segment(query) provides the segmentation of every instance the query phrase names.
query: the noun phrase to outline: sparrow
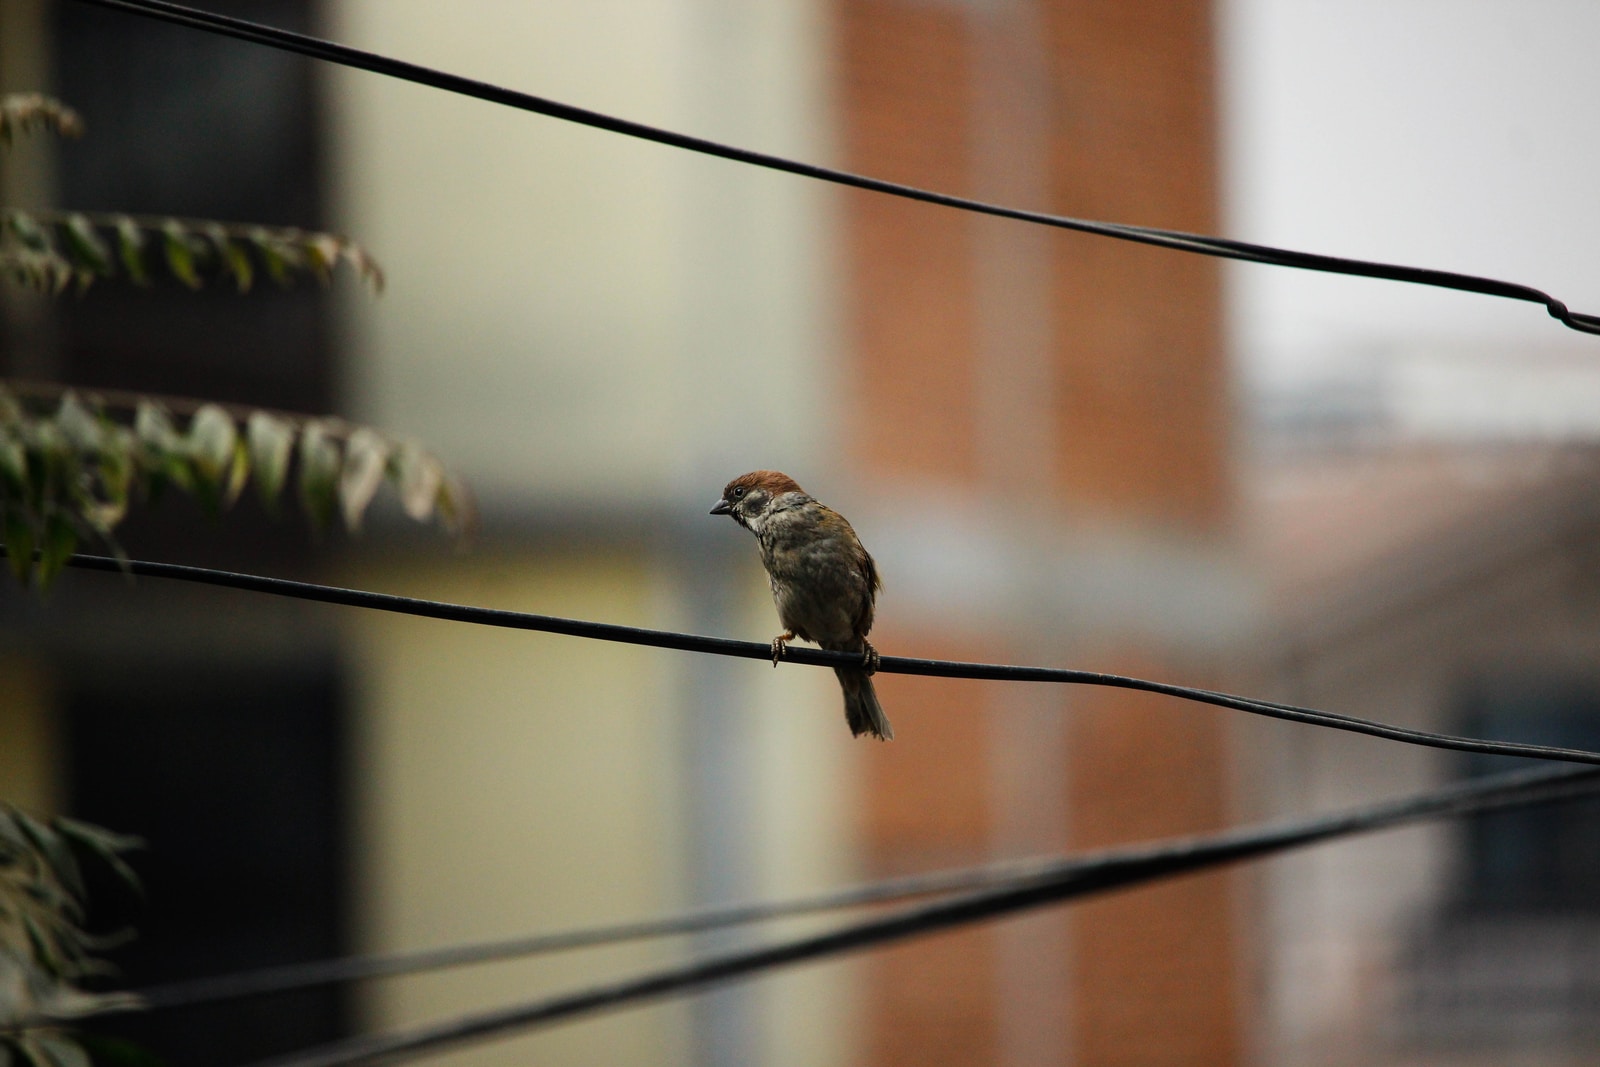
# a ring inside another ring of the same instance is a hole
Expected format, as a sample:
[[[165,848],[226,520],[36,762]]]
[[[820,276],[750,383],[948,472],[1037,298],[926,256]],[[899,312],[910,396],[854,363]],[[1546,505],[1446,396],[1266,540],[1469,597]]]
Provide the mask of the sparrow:
[[[828,650],[861,654],[862,666],[834,668],[844,695],[845,718],[854,736],[868,734],[889,741],[894,734],[880,704],[870,677],[876,670],[880,658],[866,638],[873,621],[875,596],[881,585],[875,563],[844,516],[812,498],[790,477],[778,471],[756,470],[729,481],[710,515],[726,515],[755,534],[784,632],[771,641],[774,667],[784,654],[788,642],[798,637]]]

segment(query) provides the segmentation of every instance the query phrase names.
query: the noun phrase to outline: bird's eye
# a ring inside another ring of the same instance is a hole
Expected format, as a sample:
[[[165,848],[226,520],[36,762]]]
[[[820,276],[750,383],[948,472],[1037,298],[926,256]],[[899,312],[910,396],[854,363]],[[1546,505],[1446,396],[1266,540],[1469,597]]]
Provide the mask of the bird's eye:
[[[733,496],[737,498],[743,496],[746,491],[743,487],[739,487],[734,489]]]

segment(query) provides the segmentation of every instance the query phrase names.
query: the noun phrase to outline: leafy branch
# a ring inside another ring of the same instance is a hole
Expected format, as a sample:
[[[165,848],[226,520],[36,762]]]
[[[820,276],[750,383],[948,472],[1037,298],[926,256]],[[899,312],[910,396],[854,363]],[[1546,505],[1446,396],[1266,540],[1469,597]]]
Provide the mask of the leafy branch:
[[[285,287],[303,275],[327,283],[340,262],[348,265],[377,292],[384,286],[381,268],[365,249],[341,236],[295,228],[221,223],[217,221],[84,212],[0,210],[0,277],[55,294],[76,283],[80,291],[100,279],[122,276],[141,286],[162,271],[191,289],[200,289],[208,276],[231,280],[239,292],[248,292],[261,273]],[[65,136],[79,137],[84,125],[77,113],[59,101],[38,93],[0,95],[0,147],[9,147],[17,134],[45,127]]]
[[[49,129],[61,136],[76,138],[83,133],[83,123],[78,113],[58,100],[36,92],[0,95],[0,146],[9,146],[17,134],[29,133],[36,128]]]
[[[352,533],[358,531],[367,508],[384,482],[392,484],[407,515],[421,522],[436,517],[458,537],[470,529],[474,516],[470,494],[439,460],[415,441],[392,439],[371,428],[333,419],[110,391],[82,394],[56,384],[0,383],[0,529],[17,579],[47,586],[83,539],[96,539],[118,552],[113,533],[135,500],[155,503],[170,487],[190,495],[214,515],[234,505],[251,479],[264,506],[275,513],[292,473],[300,504],[316,529],[328,527],[337,516]]]
[[[109,970],[95,955],[120,939],[93,935],[87,931],[87,869],[96,866],[130,889],[138,890],[138,878],[121,857],[139,844],[138,840],[60,816],[44,823],[8,805],[0,805],[0,1063],[17,1062],[34,1067],[87,1067],[89,1057],[71,1034],[42,1019],[58,1020],[95,1012],[125,1001],[127,994],[95,995],[77,988],[82,979]]]
[[[231,281],[240,293],[248,292],[262,274],[281,286],[289,286],[297,277],[310,276],[326,284],[342,262],[378,292],[385,283],[381,267],[363,247],[343,237],[304,229],[220,223],[216,221],[84,212],[26,211],[13,209],[0,212],[0,276],[55,294],[75,283],[81,291],[97,280],[121,276],[138,285],[149,285],[153,276],[163,272],[189,288],[200,289],[208,277]]]

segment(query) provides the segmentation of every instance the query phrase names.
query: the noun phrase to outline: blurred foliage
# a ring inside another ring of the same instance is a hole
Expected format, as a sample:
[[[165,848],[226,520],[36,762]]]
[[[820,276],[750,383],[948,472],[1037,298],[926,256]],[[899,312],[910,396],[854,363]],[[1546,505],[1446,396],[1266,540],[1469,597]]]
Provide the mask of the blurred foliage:
[[[8,210],[0,212],[0,274],[18,283],[55,294],[75,285],[81,292],[98,279],[120,277],[144,286],[162,272],[193,290],[201,288],[208,277],[230,281],[240,293],[248,292],[262,274],[283,287],[299,277],[308,275],[326,283],[339,263],[347,264],[377,291],[384,285],[381,268],[359,244],[331,234],[289,228],[226,224],[212,221],[110,214]]]
[[[302,507],[319,530],[339,518],[354,532],[383,481],[394,484],[406,513],[421,522],[436,516],[458,535],[471,525],[472,504],[464,486],[421,446],[338,420],[126,394],[79,395],[63,385],[0,385],[0,532],[13,572],[24,583],[48,584],[83,540],[93,538],[118,553],[113,533],[134,500],[153,502],[169,487],[193,496],[212,514],[233,505],[252,476],[263,504],[274,514],[292,474]],[[225,280],[244,294],[262,274],[282,286],[308,275],[326,283],[342,262],[379,292],[383,272],[365,249],[342,237],[299,229],[161,217],[0,209],[0,278],[55,294],[115,277],[143,286],[162,276],[198,290],[208,278]],[[39,93],[0,96],[0,146],[37,127],[76,137],[83,123],[72,109]],[[187,417],[181,430],[174,410]]]
[[[140,843],[135,839],[63,817],[43,822],[7,805],[0,805],[0,1065],[23,1067],[87,1067],[91,1059],[77,1037],[61,1023],[89,1012],[139,1004],[130,994],[92,994],[79,988],[83,979],[109,971],[95,956],[128,935],[95,936],[87,931],[88,884],[110,880],[136,892],[139,881],[122,856]]]
[[[340,236],[292,228],[231,224],[216,221],[77,212],[0,210],[0,277],[56,294],[75,284],[80,291],[99,279],[121,277],[143,286],[162,273],[190,288],[199,289],[208,277],[230,280],[240,293],[248,291],[261,274],[284,286],[305,275],[327,283],[338,264],[345,263],[377,291],[384,285],[381,268],[362,247]],[[18,134],[44,127],[65,136],[80,136],[84,125],[76,113],[60,102],[37,93],[0,96],[0,147],[9,146]]]
[[[47,128],[63,136],[78,137],[82,134],[83,124],[79,115],[61,102],[39,93],[20,93],[0,96],[0,146],[8,146],[18,133],[26,133],[36,128]]]
[[[316,528],[323,529],[338,519],[352,532],[359,530],[365,511],[384,482],[392,484],[407,515],[421,522],[437,517],[452,533],[465,534],[473,521],[470,495],[437,458],[413,441],[396,441],[372,429],[338,420],[131,394],[80,394],[62,385],[0,386],[0,530],[14,575],[22,581],[46,586],[84,539],[93,539],[117,551],[113,533],[134,501],[155,502],[170,488],[190,495],[214,515],[234,504],[251,481],[268,513],[277,513],[285,489],[293,482],[302,507]]]

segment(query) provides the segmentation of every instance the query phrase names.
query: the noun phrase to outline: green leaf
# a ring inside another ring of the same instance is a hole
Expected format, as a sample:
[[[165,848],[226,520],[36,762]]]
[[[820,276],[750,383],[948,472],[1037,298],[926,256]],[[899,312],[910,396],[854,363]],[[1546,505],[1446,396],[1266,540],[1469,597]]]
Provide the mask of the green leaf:
[[[25,499],[27,494],[27,463],[23,445],[8,433],[0,434],[0,500],[10,498],[20,500]]]
[[[61,228],[64,236],[67,256],[78,269],[90,272],[95,275],[109,275],[112,269],[112,259],[110,250],[89,219],[81,213],[71,213],[63,220]]]
[[[381,294],[385,285],[385,277],[381,267],[374,258],[358,245],[348,242],[343,245],[343,255],[362,279],[371,285],[375,293]]]
[[[137,406],[134,423],[135,434],[141,444],[155,452],[170,452],[180,447],[180,438],[167,411],[160,404],[150,400],[141,400]]]
[[[457,537],[466,536],[472,532],[476,523],[476,514],[471,495],[465,484],[457,479],[446,474],[442,481],[436,497],[435,506],[448,531]]]
[[[102,424],[103,438],[98,467],[99,486],[103,497],[101,509],[104,513],[101,518],[107,527],[113,527],[123,519],[129,504],[137,460],[137,446],[131,430],[108,421]]]
[[[340,252],[343,243],[337,238],[327,234],[306,234],[300,242],[304,260],[317,279],[325,285],[331,281],[332,270],[340,258]]]
[[[169,219],[162,226],[164,255],[170,271],[178,280],[191,289],[200,289],[203,283],[196,269],[195,254],[191,236],[177,220]]]
[[[279,496],[286,481],[295,431],[293,425],[267,412],[257,411],[251,413],[246,424],[250,461],[254,471],[258,493],[265,507],[275,515]]]
[[[9,564],[14,575],[21,583],[27,584],[33,569],[33,559],[35,548],[35,532],[32,518],[20,503],[13,503],[4,510],[4,534]]]
[[[231,461],[228,468],[224,491],[224,506],[231,507],[238,500],[248,479],[250,470],[249,454],[246,442],[241,438],[236,438]]]
[[[390,448],[388,442],[375,432],[364,426],[352,432],[346,442],[344,466],[340,479],[339,493],[346,528],[353,533],[359,530],[365,510],[382,483],[387,466]]]
[[[187,458],[183,453],[182,441],[165,409],[154,401],[142,400],[137,406],[134,423],[134,432],[141,454],[137,465],[142,475],[142,488],[147,498],[153,502],[159,498],[164,487],[169,481],[187,492],[193,486],[193,475]]]
[[[62,398],[56,417],[56,422],[72,447],[83,453],[99,453],[104,437],[102,424],[77,397],[70,389]]]
[[[294,272],[303,267],[304,263],[301,251],[278,233],[263,227],[255,227],[247,234],[247,238],[260,256],[272,280],[280,286],[287,287],[292,283]]]
[[[207,511],[216,514],[227,503],[229,472],[235,458],[237,430],[232,418],[220,406],[207,404],[198,410],[191,421],[185,449],[193,477],[188,487]],[[165,469],[182,486],[182,464],[169,460]]]
[[[76,453],[61,427],[54,420],[40,420],[33,423],[27,447],[29,462],[31,505],[42,514],[44,508],[55,501],[66,484],[75,474],[78,466]]]
[[[239,293],[246,293],[252,288],[254,275],[254,268],[246,249],[232,238],[225,227],[217,223],[206,225],[205,232],[215,250],[220,263],[234,279]]]
[[[15,820],[11,810],[0,805],[0,843],[6,847],[0,851],[18,853],[32,851],[32,844]]]
[[[77,137],[82,133],[83,123],[78,114],[60,101],[36,92],[0,95],[0,145],[9,146],[15,134],[29,131],[36,127],[48,128],[65,137]]]
[[[431,517],[444,476],[444,469],[441,463],[412,441],[401,445],[396,455],[398,486],[402,506],[409,517],[418,521],[424,521]]]
[[[35,964],[54,978],[64,977],[71,967],[72,961],[69,955],[50,933],[42,926],[40,917],[35,913],[40,909],[20,915],[20,922],[27,945],[27,950]],[[53,911],[53,905],[49,900],[50,894],[37,882],[24,888],[30,897],[40,898],[45,912]]]
[[[131,280],[138,285],[149,285],[149,278],[144,262],[145,235],[135,221],[127,215],[117,216],[115,223],[118,255],[122,265]]]
[[[24,812],[14,810],[13,815],[17,824],[36,850],[48,861],[56,877],[77,900],[85,899],[86,893],[80,870],[72,853],[55,830]]]
[[[23,1033],[11,1039],[11,1045],[19,1060],[27,1067],[56,1067],[49,1061],[47,1053],[38,1047],[31,1034]]]
[[[54,816],[51,821],[51,826],[64,837],[79,842],[98,854],[108,857],[145,848],[146,842],[138,836],[120,833],[98,825],[85,822],[66,816]]]
[[[41,226],[32,214],[22,211],[10,211],[5,218],[5,223],[18,240],[26,247],[34,252],[56,254],[56,250],[47,230]]]
[[[0,277],[9,278],[18,284],[56,295],[64,291],[76,275],[70,264],[65,258],[52,251],[41,252],[9,244],[0,244]]]
[[[195,413],[189,428],[189,446],[197,467],[208,479],[220,480],[233,459],[237,435],[236,425],[232,417],[218,405],[206,404]]]
[[[62,838],[94,856],[105,865],[128,887],[136,891],[141,891],[141,881],[138,876],[122,857],[123,854],[144,847],[143,840],[135,836],[119,834],[102,827],[57,815],[51,822]]]
[[[301,503],[316,528],[323,529],[330,523],[337,509],[339,480],[342,466],[339,446],[330,436],[328,427],[322,421],[311,421],[302,428],[299,453],[300,469],[299,491]]]
[[[40,588],[47,588],[64,567],[67,561],[74,553],[78,544],[78,531],[68,514],[57,508],[46,517],[39,570]]]

